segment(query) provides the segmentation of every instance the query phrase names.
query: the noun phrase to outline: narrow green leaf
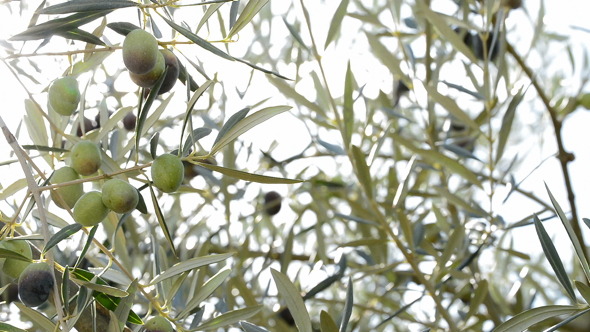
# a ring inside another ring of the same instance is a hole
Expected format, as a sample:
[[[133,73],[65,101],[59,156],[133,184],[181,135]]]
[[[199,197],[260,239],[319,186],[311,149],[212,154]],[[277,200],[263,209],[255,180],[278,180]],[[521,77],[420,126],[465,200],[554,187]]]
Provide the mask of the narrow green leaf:
[[[316,103],[311,101],[298,92],[296,91],[294,87],[283,80],[280,80],[275,78],[269,77],[269,80],[281,93],[283,95],[294,100],[298,105],[304,106],[320,115],[324,118],[328,117],[324,110]]]
[[[27,188],[28,184],[26,178],[23,178],[16,181],[3,189],[0,193],[0,200],[5,200],[12,196],[16,193],[24,189],[25,188]]]
[[[237,19],[235,23],[229,32],[226,38],[228,40],[230,39],[247,25],[254,17],[266,4],[270,0],[250,0],[246,5]]]
[[[289,78],[282,75],[278,73],[261,67],[242,59],[238,58],[232,58],[236,61],[244,64],[252,68],[262,72],[266,74],[270,74],[285,80],[293,80]]]
[[[205,168],[224,174],[224,175],[239,179],[246,181],[261,183],[274,184],[287,184],[298,183],[302,182],[302,180],[283,178],[274,177],[255,174],[237,170],[227,168],[220,166],[197,162],[196,164]]]
[[[285,301],[289,310],[291,313],[299,332],[312,332],[312,326],[310,317],[302,298],[299,292],[295,286],[286,275],[274,269],[271,269],[272,276],[278,289],[279,294]]]
[[[374,194],[373,191],[372,176],[371,178],[369,167],[366,162],[365,155],[358,146],[352,145],[351,149],[352,153],[354,167],[357,177],[358,181],[364,189],[365,193],[369,199],[372,199]]]
[[[245,321],[240,321],[242,322],[239,322],[241,328],[246,332],[269,332],[269,330]]]
[[[190,85],[190,91],[194,92],[195,91],[199,88],[199,86],[193,78],[188,72],[186,67],[179,60],[179,69],[180,67],[178,80],[183,84],[186,86]]]
[[[80,264],[88,250],[94,238],[94,236],[98,228],[98,225],[95,225],[90,231],[86,242],[82,251],[78,257],[78,258],[75,265],[74,264],[74,268],[77,268]]]
[[[112,11],[110,10],[100,10],[98,11],[84,12],[71,15],[66,17],[53,20],[34,26],[10,38],[9,40],[20,41],[44,39],[58,33],[69,31],[106,15]]]
[[[140,109],[137,117],[135,137],[136,149],[139,150],[140,148],[140,140],[143,135],[143,128],[146,122],[147,117],[150,109],[154,101],[158,95],[158,92],[165,78],[168,71],[168,65],[164,71],[164,72],[154,85],[149,94],[142,108],[139,104]],[[143,98],[144,89],[141,89],[140,94],[140,98]]]
[[[98,286],[104,286],[112,288],[102,278],[98,277],[91,272],[85,270],[79,269],[74,269],[70,271],[70,274],[74,276],[77,282],[87,283],[85,285],[89,284],[93,284],[95,288]],[[121,301],[120,297],[111,296],[101,292],[96,291],[91,293],[95,300],[97,301],[106,308],[111,311],[115,311]],[[138,325],[144,324],[139,316],[132,310],[131,310],[127,319],[127,322]],[[126,294],[128,293],[121,290],[118,291]],[[82,286],[81,291],[85,290],[86,288]]]
[[[352,96],[354,87],[354,79],[349,60],[347,67],[345,78],[344,94],[343,113],[344,135],[344,146],[347,147],[350,145],[354,124],[354,114],[353,103],[354,101]],[[344,2],[349,0],[343,0]]]
[[[447,96],[445,96],[439,93],[436,88],[428,85],[424,86],[428,93],[430,98],[434,101],[439,104],[444,108],[452,115],[462,123],[468,126],[475,131],[480,131],[479,125],[466,113],[465,113],[453,99]]]
[[[125,297],[129,295],[126,291],[121,290],[115,287],[107,286],[109,285],[100,284],[85,280],[76,278],[71,278],[71,280],[80,285],[90,289],[104,294],[113,297],[120,298]]]
[[[119,329],[123,330],[128,317],[132,306],[134,302],[136,291],[137,293],[138,280],[134,279],[127,289],[128,296],[122,299],[117,308],[114,312],[114,314],[117,320]]]
[[[256,305],[258,306],[248,307],[227,312],[226,312],[218,316],[203,323],[196,328],[198,330],[207,330],[216,329],[236,323],[242,320],[247,319],[257,314],[264,307],[261,305]]]
[[[192,41],[197,45],[208,51],[212,52],[214,54],[230,61],[234,61],[234,58],[214,46],[210,43],[195,34],[183,27],[165,18],[163,18],[171,27],[187,38]]]
[[[326,311],[322,310],[320,314],[320,324],[321,332],[338,332],[338,328],[334,320],[333,319]]]
[[[198,100],[209,87],[214,83],[212,80],[209,80],[204,83],[198,88],[196,90],[189,101],[186,110],[181,133],[181,141],[182,141],[184,133],[186,129],[193,110],[194,106]]]
[[[549,332],[558,331],[558,329],[568,324],[572,321],[583,315],[588,314],[586,313],[590,312],[590,308],[586,308],[586,309],[580,311],[568,317],[563,319],[562,321],[555,325],[550,328],[551,329],[544,330],[544,332]]]
[[[545,187],[558,216],[564,226],[573,245],[577,256],[582,266],[582,269],[586,276],[587,280],[590,280],[590,267],[587,260],[584,248],[583,248],[578,240],[569,220],[566,216],[558,202],[555,199],[553,195],[545,183]]]
[[[183,310],[177,317],[181,319],[185,318],[187,315],[203,301],[211,295],[227,278],[230,275],[231,271],[230,269],[223,269],[213,276],[204,284],[200,287],[197,292],[188,302],[186,306]]]
[[[346,332],[348,324],[349,321],[351,316],[354,302],[353,293],[353,286],[352,279],[350,276],[349,279],[347,289],[347,293],[344,307],[342,320],[340,324],[339,332]]]
[[[515,115],[516,109],[524,97],[524,93],[521,89],[512,99],[503,117],[502,122],[501,128],[498,137],[498,144],[496,152],[495,162],[497,163],[501,158],[503,154],[508,138],[511,132],[512,125]]]
[[[20,329],[8,324],[0,322],[0,331],[9,332],[28,332],[25,330]]]
[[[496,327],[493,331],[496,332],[520,332],[524,331],[529,327],[550,318],[557,316],[575,313],[583,310],[579,306],[569,305],[549,305],[531,309],[520,313]]]
[[[225,253],[223,254],[215,254],[201,257],[197,257],[187,260],[178,263],[169,268],[155,277],[148,284],[153,285],[163,280],[170,278],[186,271],[189,271],[196,268],[216,263],[223,261],[227,259],[233,255],[233,253]]]
[[[559,281],[565,289],[570,299],[575,302],[576,300],[575,294],[569,277],[566,272],[562,262],[557,251],[539,218],[538,218],[536,214],[534,216],[534,223],[536,231],[542,246],[544,252]]]
[[[208,20],[223,4],[224,3],[216,3],[209,6],[208,6],[200,21],[199,22],[195,31],[197,33],[199,32],[201,28]]]
[[[365,238],[357,240],[349,241],[339,244],[338,247],[352,247],[365,246],[378,245],[382,245],[388,242],[389,241],[385,239],[371,238]]]
[[[347,9],[349,0],[342,0],[337,9],[332,19],[327,35],[324,47],[325,50],[329,45],[335,38],[341,27],[343,19],[346,14]]]
[[[422,149],[417,147],[411,142],[405,138],[394,133],[392,134],[394,141],[400,143],[413,152],[418,154],[434,167],[437,163],[438,164],[461,176],[467,180],[481,188],[482,184],[474,173],[468,169],[459,162],[442,154],[439,151]]]
[[[25,306],[25,305],[19,302],[12,302],[18,307],[21,317],[23,315],[29,318],[33,322],[39,326],[43,327],[47,331],[56,331],[58,330],[55,324],[48,318],[39,311]]]
[[[168,229],[165,219],[161,210],[156,196],[152,186],[150,184],[150,192],[153,204],[157,219],[162,230],[170,246],[175,257],[178,257],[178,254],[175,248],[173,240],[171,235]]]
[[[157,149],[159,141],[159,136],[160,132],[158,130],[152,137],[150,140],[150,154],[152,158],[152,159],[156,159],[157,155]]]
[[[29,258],[13,251],[4,248],[0,248],[0,258],[5,258],[19,260],[23,261],[30,262],[33,260]]]
[[[486,279],[481,279],[477,284],[477,288],[471,299],[469,307],[469,311],[465,317],[465,321],[468,321],[468,317],[469,318],[478,312],[480,306],[483,302],[488,294],[488,283]]]
[[[67,31],[56,33],[56,35],[60,36],[67,39],[77,40],[96,45],[106,46],[106,44],[99,38],[93,34],[77,28]]]
[[[590,286],[586,285],[586,284],[576,280],[574,283],[581,296],[583,297],[587,304],[590,304]]]
[[[69,303],[70,305],[69,296],[69,284],[70,280],[69,275],[69,267],[66,265],[62,274],[61,291],[61,298],[66,312],[70,312],[69,309]]]
[[[292,25],[288,23],[285,17],[283,17],[283,21],[289,31],[293,37],[300,45],[302,47],[306,50],[309,50],[309,47],[305,44],[300,35],[297,28],[296,28]]]
[[[214,145],[231,129],[239,122],[246,117],[250,110],[250,109],[251,108],[247,107],[232,115],[224,124],[220,130],[214,142]]]
[[[210,154],[214,155],[233,140],[257,125],[292,108],[289,106],[275,106],[273,107],[268,107],[246,117],[239,121],[229,129],[227,131],[212,147]]]
[[[137,29],[140,29],[140,27],[128,22],[113,22],[106,25],[108,27],[117,33],[121,35],[125,36],[130,32]]]
[[[139,5],[135,2],[126,0],[103,0],[99,1],[93,0],[72,0],[67,2],[47,7],[41,10],[40,13],[49,15],[53,14],[57,14],[76,13],[82,12],[104,10],[108,10],[129,7],[135,6]]]
[[[63,240],[78,232],[83,226],[80,224],[76,223],[67,226],[63,228],[51,237],[43,249],[42,253],[44,254],[45,253],[54,246],[61,242]]]
[[[446,40],[458,51],[465,55],[472,63],[477,63],[477,59],[472,51],[463,41],[458,34],[453,31],[450,23],[444,20],[445,15],[432,11],[424,2],[424,0],[420,0],[416,2],[416,14],[417,16],[426,18],[438,31],[440,37]]]
[[[184,156],[188,155],[191,148],[197,141],[207,136],[213,131],[209,128],[200,127],[195,129],[194,129],[184,143],[183,148],[182,156]]]
[[[26,150],[35,150],[45,152],[56,152],[60,153],[69,151],[69,150],[61,148],[45,146],[35,145],[22,145],[21,147]]]
[[[449,239],[441,255],[437,260],[438,266],[444,267],[451,258],[454,253],[458,252],[457,249],[463,246],[465,237],[465,229],[463,225],[457,225],[452,231],[450,235]]]

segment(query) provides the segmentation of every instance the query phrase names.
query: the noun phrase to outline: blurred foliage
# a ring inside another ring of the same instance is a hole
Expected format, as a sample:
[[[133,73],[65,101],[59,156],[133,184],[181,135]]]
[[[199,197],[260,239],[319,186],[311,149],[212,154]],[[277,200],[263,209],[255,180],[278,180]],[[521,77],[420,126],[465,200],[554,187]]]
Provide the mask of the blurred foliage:
[[[45,305],[33,310],[17,302],[9,276],[0,276],[0,330],[65,331],[136,331],[150,316],[164,316],[179,331],[460,331],[587,330],[590,271],[582,230],[590,221],[578,217],[568,167],[574,156],[564,149],[562,123],[582,107],[588,108],[588,56],[579,54],[567,36],[546,29],[544,3],[534,7],[520,1],[434,0],[396,1],[383,0],[293,1],[244,0],[182,1],[72,0],[39,3],[36,9],[26,7],[26,2],[3,1],[2,8],[29,24],[2,42],[2,61],[13,76],[6,79],[27,93],[17,129],[0,122],[10,148],[0,165],[17,174],[1,185],[1,241],[27,240],[33,247],[33,259],[53,261],[59,292]],[[75,224],[69,210],[59,210],[48,193],[51,173],[67,163],[70,148],[83,138],[101,145],[103,162],[98,174],[81,179],[86,190],[98,190],[109,177],[127,180],[140,192],[137,210],[120,216],[112,211],[100,225],[88,229]],[[158,95],[159,81],[151,92],[133,86],[121,60],[121,46],[125,35],[138,27],[155,35],[161,47],[174,51],[180,63],[180,77],[171,93]],[[525,161],[542,146],[545,132],[556,139],[552,154],[559,161],[568,201],[558,201],[549,189],[542,193],[527,190],[521,183],[542,164],[532,166]],[[82,104],[72,117],[63,117],[45,107],[48,83],[66,73],[81,82]],[[178,192],[167,194],[153,188],[149,171],[152,160],[166,152],[183,158],[184,180]],[[544,225],[559,220],[568,235],[570,249],[555,241]],[[518,246],[523,233],[540,244],[544,255],[531,255]],[[0,258],[27,258],[0,247]],[[505,212],[514,200],[521,210],[513,214]]]

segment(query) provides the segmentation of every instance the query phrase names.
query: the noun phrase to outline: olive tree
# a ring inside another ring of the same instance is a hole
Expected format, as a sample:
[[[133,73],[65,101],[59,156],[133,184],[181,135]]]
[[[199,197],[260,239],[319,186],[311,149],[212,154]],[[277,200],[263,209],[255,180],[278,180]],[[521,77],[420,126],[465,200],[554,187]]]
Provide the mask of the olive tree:
[[[0,123],[9,149],[2,152],[2,187],[0,254],[1,331],[201,331],[212,330],[275,331],[460,331],[585,330],[590,298],[590,269],[582,231],[590,222],[578,215],[569,166],[575,156],[565,148],[563,124],[589,103],[584,90],[589,71],[587,57],[563,36],[545,28],[543,3],[537,9],[519,1],[344,0],[340,1],[184,1],[40,1],[29,9],[26,2],[4,2],[2,8],[28,24],[4,41],[2,60],[13,88],[26,93],[18,108],[19,125],[9,126],[2,113]],[[548,135],[552,140],[550,155],[560,171],[559,188],[530,189],[525,180],[547,161],[535,156],[548,152],[542,144]],[[572,69],[563,72],[563,56],[548,51],[555,46],[566,50]],[[543,254],[523,251],[523,233]],[[568,236],[568,242],[554,240],[554,229]]]

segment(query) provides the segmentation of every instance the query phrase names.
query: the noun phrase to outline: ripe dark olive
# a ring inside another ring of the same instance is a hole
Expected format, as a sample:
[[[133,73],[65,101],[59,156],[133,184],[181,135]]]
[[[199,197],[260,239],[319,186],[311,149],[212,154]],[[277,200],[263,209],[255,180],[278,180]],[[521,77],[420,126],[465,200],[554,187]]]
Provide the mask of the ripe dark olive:
[[[117,213],[127,213],[133,211],[137,205],[139,200],[139,195],[137,190],[127,182],[119,179],[110,179],[103,184],[102,191],[102,201],[106,207]]]
[[[264,197],[264,209],[266,213],[270,216],[274,216],[275,215],[280,211],[281,207],[281,202],[282,198],[280,194],[275,191],[271,191],[267,193],[266,193]]]
[[[86,133],[94,129],[95,129],[91,120],[85,117],[84,117],[82,121],[79,122],[78,127],[76,133],[77,136],[80,137],[84,135]],[[83,122],[83,127],[82,125]]]
[[[184,177],[184,167],[181,160],[178,156],[171,154],[164,154],[157,157],[153,162],[151,168],[151,174],[154,185],[163,192],[170,193],[176,191],[180,186]]]
[[[162,94],[170,91],[173,87],[178,79],[180,70],[178,60],[176,56],[170,51],[166,49],[160,51],[164,58],[165,65],[168,69],[166,76],[157,94]]]
[[[95,116],[96,128],[99,128],[101,125],[101,112],[100,112]],[[106,117],[105,122],[109,119],[112,114],[111,110],[106,112]]]
[[[141,330],[143,332],[173,332],[174,330],[172,326],[168,321],[168,320],[163,317],[159,316],[155,316],[147,321],[143,326]]]
[[[4,262],[2,267],[2,271],[7,275],[15,279],[18,279],[20,275],[26,268],[32,262],[15,259],[8,258],[2,259]],[[30,259],[32,259],[32,251],[29,245],[26,241],[22,240],[11,240],[9,241],[5,239],[0,242],[0,247],[17,253]]]
[[[58,207],[64,209],[73,207],[77,201],[84,193],[82,182],[77,184],[71,185],[58,188],[51,191],[51,197]],[[56,170],[50,180],[51,184],[58,184],[76,180],[80,178],[77,172],[72,168],[67,166]]]
[[[88,141],[80,141],[74,145],[71,151],[70,157],[71,161],[71,166],[78,174],[86,176],[89,175],[94,174],[100,167],[102,159],[100,148],[94,142]]]
[[[22,303],[29,307],[36,307],[46,302],[54,285],[54,280],[51,271],[51,267],[45,262],[31,263],[21,274],[18,281],[18,291],[19,297]]]
[[[136,125],[136,116],[132,113],[134,112],[130,112],[126,114],[122,121],[123,121],[123,125],[125,129],[129,131],[133,131],[135,129]]]
[[[73,209],[73,216],[75,221],[83,226],[90,227],[94,226],[101,222],[108,214],[109,210],[104,204],[102,200],[102,194],[96,191],[92,191],[83,195],[76,203]]]
[[[51,109],[52,109],[60,115],[69,116],[77,109],[80,99],[80,93],[77,80],[70,76],[57,79],[53,82],[48,91],[48,102]]]
[[[149,33],[141,29],[137,29],[130,32],[126,37],[123,43],[123,60],[126,67],[130,72],[137,74],[144,74],[153,69],[156,64],[158,57],[158,44],[156,39]]]

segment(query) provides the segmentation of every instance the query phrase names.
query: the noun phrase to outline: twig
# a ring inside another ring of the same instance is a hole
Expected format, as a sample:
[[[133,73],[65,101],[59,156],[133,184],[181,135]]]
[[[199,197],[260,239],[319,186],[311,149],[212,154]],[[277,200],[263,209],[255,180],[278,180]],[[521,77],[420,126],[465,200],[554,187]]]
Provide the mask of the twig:
[[[559,119],[557,110],[551,106],[551,102],[540,85],[535,75],[512,46],[511,44],[507,43],[507,51],[512,55],[519,65],[529,78],[536,91],[546,108],[548,112],[555,132],[555,136],[558,149],[557,157],[560,163],[570,206],[572,227],[577,238],[583,248],[587,248],[586,247],[578,219],[577,208],[575,202],[575,196],[568,168],[568,163],[574,160],[573,154],[565,150],[562,135],[562,120]],[[588,255],[586,251],[583,252],[586,260],[588,259]]]
[[[0,126],[7,142],[11,147],[19,161],[26,178],[28,187],[34,198],[39,212],[40,221],[45,243],[49,241],[50,236],[49,231],[45,208],[40,194],[41,192],[31,172],[31,166],[27,163],[27,159],[15,136],[11,133],[2,117],[0,115]],[[64,320],[64,314],[60,296],[61,292],[58,283],[54,283],[54,298],[57,315],[64,331],[66,331],[66,324]],[[54,265],[53,253],[50,251],[45,254],[50,267]],[[53,268],[50,272],[55,281],[56,280]]]

